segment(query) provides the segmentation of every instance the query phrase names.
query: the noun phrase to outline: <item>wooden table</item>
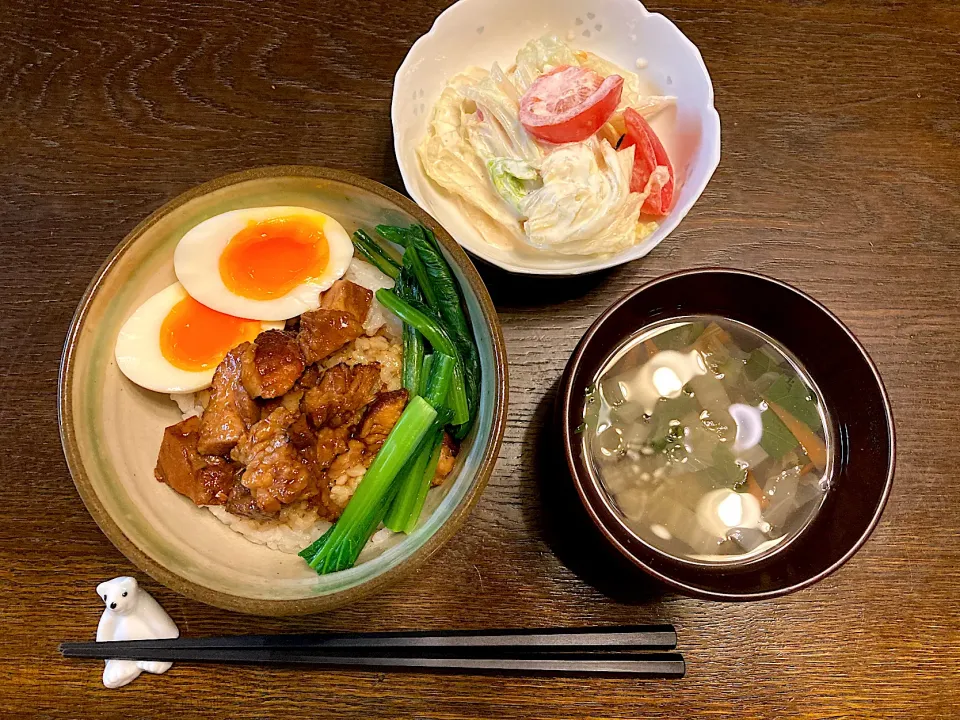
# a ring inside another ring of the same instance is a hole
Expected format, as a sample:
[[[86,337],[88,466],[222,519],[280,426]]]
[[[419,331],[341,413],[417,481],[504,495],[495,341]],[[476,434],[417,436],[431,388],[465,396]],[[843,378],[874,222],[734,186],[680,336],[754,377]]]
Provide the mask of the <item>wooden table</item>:
[[[135,571],[188,635],[283,631],[565,625],[667,621],[677,625],[690,670],[677,682],[491,678],[179,666],[166,676],[142,678],[123,691],[104,690],[99,665],[59,660],[57,642],[92,637],[102,606],[93,590],[98,581],[135,570],[99,531],[78,499],[63,460],[57,430],[55,392],[61,345],[76,302],[105,255],[142,217],[181,191],[224,173],[265,164],[302,163],[349,169],[403,190],[392,149],[389,109],[393,74],[410,45],[448,3],[441,0],[368,3],[349,13],[344,2],[231,2],[227,0],[55,3],[6,0],[0,18],[0,413],[0,714],[4,717],[198,717],[639,718],[955,718],[960,712],[960,412],[960,97],[960,8],[947,0],[904,3],[681,0],[659,7],[701,48],[712,75],[724,132],[722,165],[693,212],[650,257],[605,274],[560,283],[522,281],[482,268],[500,311],[511,361],[511,409],[498,470],[464,530],[419,573],[377,597],[328,615],[278,621],[232,615],[182,598]],[[882,522],[864,549],[838,574],[789,598],[750,604],[704,602],[668,594],[625,572],[606,595],[559,560],[547,542],[539,490],[555,480],[538,472],[536,458],[560,451],[546,424],[558,375],[578,338],[601,310],[626,291],[663,273],[704,264],[760,270],[794,284],[823,301],[851,327],[875,358],[891,394],[899,434],[897,482]]]

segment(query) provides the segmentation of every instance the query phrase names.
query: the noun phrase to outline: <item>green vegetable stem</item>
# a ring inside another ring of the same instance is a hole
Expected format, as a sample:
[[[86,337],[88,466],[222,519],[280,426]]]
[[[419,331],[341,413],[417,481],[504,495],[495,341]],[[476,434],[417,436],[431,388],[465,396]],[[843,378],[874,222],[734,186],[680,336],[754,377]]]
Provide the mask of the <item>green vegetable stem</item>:
[[[422,441],[438,416],[437,412],[423,397],[414,397],[407,406],[354,493],[326,541],[309,563],[320,575],[349,568],[354,565],[360,552],[383,518],[394,495],[399,488],[397,481],[400,472],[417,452]]]
[[[456,360],[453,375],[453,384],[449,394],[448,401],[454,415],[453,420],[454,424],[461,425],[467,423],[471,418],[465,389],[463,364],[456,346],[429,308],[417,302],[401,300],[394,291],[381,289],[376,292],[377,299],[389,310],[414,327],[422,334],[435,350],[450,356]]]
[[[352,241],[355,249],[366,260],[390,277],[396,280],[400,274],[400,264],[391,256],[363,230],[359,229],[352,235]]]
[[[425,350],[423,337],[419,331],[408,323],[403,323],[402,337],[403,341],[402,380],[403,387],[407,389],[411,396],[421,394],[421,387],[424,378],[423,371],[423,365]],[[399,297],[409,300],[418,301],[422,298],[413,270],[408,266],[408,261],[405,253],[404,262],[394,288]]]
[[[469,423],[474,418],[479,405],[481,378],[479,355],[463,306],[458,284],[441,252],[433,233],[421,226],[413,226],[406,230],[377,226],[377,232],[389,239],[398,236],[398,231],[405,234],[406,255],[412,250],[416,251],[415,267],[418,280],[428,305],[438,316],[449,336],[456,344],[462,364],[468,404],[470,411],[470,420],[461,426],[457,434],[461,438],[469,431]]]
[[[427,383],[427,388],[422,397],[438,411],[438,416],[414,458],[405,469],[398,493],[384,521],[386,527],[396,532],[411,532],[416,525],[428,490],[436,473],[443,436],[443,427],[449,421],[451,413],[444,405],[444,400],[451,387],[455,362],[450,356],[438,353],[433,356],[432,368]]]

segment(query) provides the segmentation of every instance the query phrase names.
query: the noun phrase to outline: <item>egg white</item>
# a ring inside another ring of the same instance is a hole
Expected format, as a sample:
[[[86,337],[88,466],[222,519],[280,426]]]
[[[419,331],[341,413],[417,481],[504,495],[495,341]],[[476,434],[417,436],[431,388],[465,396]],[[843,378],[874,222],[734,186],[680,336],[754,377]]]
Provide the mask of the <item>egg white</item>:
[[[160,332],[162,323],[174,306],[187,297],[188,293],[180,283],[174,283],[145,301],[127,320],[119,332],[115,350],[116,361],[121,372],[133,382],[147,389],[164,393],[186,393],[199,391],[210,385],[216,368],[200,371],[190,371],[175,367],[163,356],[160,345]],[[261,331],[269,329],[283,329],[284,322],[261,322]]]
[[[174,265],[177,278],[191,296],[203,304],[218,311],[239,317],[263,320],[285,320],[319,307],[319,295],[345,273],[353,257],[354,249],[349,236],[339,222],[324,213],[306,208],[291,205],[240,209],[226,212],[203,221],[187,232],[178,243],[174,256]],[[283,296],[267,300],[256,300],[237,295],[226,287],[221,278],[219,264],[223,251],[232,238],[251,223],[289,216],[304,216],[315,221],[322,228],[329,247],[329,261],[322,275],[299,285]]]

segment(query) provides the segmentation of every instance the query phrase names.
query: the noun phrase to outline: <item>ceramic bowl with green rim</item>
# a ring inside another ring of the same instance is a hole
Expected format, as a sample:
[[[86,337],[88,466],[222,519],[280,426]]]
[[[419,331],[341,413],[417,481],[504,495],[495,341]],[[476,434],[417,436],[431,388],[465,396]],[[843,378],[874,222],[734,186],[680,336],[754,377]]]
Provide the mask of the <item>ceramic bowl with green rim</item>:
[[[59,421],[66,460],[82,500],[104,533],[137,567],[181,594],[222,608],[261,615],[306,614],[344,605],[379,589],[424,561],[455,533],[477,501],[496,463],[507,412],[507,370],[503,338],[494,306],[472,262],[441,226],[412,202],[389,188],[349,173],[306,166],[284,166],[250,170],[214,180],[177,197],[140,223],[111,254],[83,296],[67,338],[59,376]],[[191,227],[215,215],[238,208],[280,205],[310,207],[334,217],[350,232],[360,226],[421,224],[433,230],[460,284],[479,349],[482,369],[481,401],[476,424],[463,443],[453,473],[442,487],[431,492],[417,528],[410,535],[396,535],[366,551],[354,568],[320,577],[301,558],[253,543],[154,478],[153,471],[164,428],[181,420],[179,410],[170,397],[137,387],[121,374],[113,354],[120,326],[144,300],[174,281],[173,254],[178,241]]]

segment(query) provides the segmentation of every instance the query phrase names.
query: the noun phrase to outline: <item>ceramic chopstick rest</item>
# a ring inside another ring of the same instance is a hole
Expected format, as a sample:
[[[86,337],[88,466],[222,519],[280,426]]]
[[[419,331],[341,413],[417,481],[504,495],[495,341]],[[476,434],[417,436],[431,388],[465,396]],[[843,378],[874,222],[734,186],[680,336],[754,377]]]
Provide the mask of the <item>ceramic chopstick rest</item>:
[[[96,642],[178,638],[180,632],[172,619],[149,593],[139,587],[136,579],[129,577],[119,577],[98,584],[97,591],[105,605],[97,630]],[[103,684],[108,688],[117,688],[129,684],[144,671],[156,674],[165,673],[173,664],[169,662],[121,660],[107,660],[103,676]]]

